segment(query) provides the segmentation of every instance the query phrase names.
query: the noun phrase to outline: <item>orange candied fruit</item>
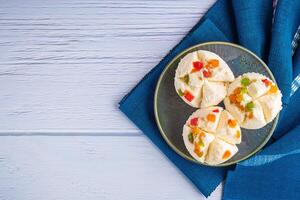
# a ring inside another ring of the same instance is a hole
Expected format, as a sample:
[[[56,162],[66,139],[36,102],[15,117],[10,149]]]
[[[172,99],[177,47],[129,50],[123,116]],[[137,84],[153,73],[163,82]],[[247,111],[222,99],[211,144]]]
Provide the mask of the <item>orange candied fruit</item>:
[[[230,102],[232,103],[236,103],[236,95],[235,94],[231,94],[229,97]]]
[[[241,136],[241,132],[238,130],[236,133],[236,138],[240,138]]]
[[[200,138],[204,138],[205,137],[205,133],[201,131],[200,134]]]
[[[229,158],[231,156],[231,152],[228,150],[227,149],[224,153],[222,158],[225,159]]]
[[[207,117],[206,115],[207,121],[211,122],[215,122],[216,120],[216,115],[212,114],[208,114]]]
[[[219,66],[219,60],[215,59],[212,59],[208,61],[208,66],[206,67],[211,68],[215,68]]]
[[[203,156],[203,153],[200,149],[200,148],[199,144],[195,143],[194,153],[198,156],[201,157]]]
[[[249,120],[250,119],[253,119],[254,117],[253,111],[252,113],[251,111],[248,115]]]
[[[229,119],[228,122],[229,127],[231,128],[235,128],[237,125],[237,121],[232,119]]]
[[[269,93],[272,94],[276,93],[278,90],[277,86],[273,85],[272,85],[269,90]]]
[[[241,92],[241,88],[240,87],[236,88],[233,92],[235,94],[240,94]]]

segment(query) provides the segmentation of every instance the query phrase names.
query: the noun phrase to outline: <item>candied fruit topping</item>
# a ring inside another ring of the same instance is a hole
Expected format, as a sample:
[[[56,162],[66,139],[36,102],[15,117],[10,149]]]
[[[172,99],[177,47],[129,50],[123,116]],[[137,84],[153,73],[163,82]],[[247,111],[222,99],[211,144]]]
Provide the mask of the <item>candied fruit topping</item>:
[[[194,152],[197,156],[202,157],[203,155],[203,153],[200,149],[200,144],[199,143],[195,143],[194,146]]]
[[[224,153],[222,158],[225,159],[229,158],[231,156],[231,152],[228,150],[227,149]]]
[[[192,133],[189,133],[188,138],[189,142],[192,143],[194,142],[194,138]]]
[[[206,115],[207,121],[211,122],[215,122],[216,120],[216,115],[212,114],[208,114],[207,117]]]
[[[262,79],[262,81],[265,85],[267,87],[271,85],[272,84],[271,81],[270,81],[267,79]]]
[[[250,102],[246,104],[246,111],[250,112],[254,110],[253,109],[255,106],[253,102]]]
[[[189,84],[189,79],[190,81],[189,75],[185,75],[184,77],[180,78],[184,83]]]
[[[204,147],[204,144],[201,138],[199,138],[198,143],[200,146]]]
[[[196,135],[201,133],[201,130],[197,127],[193,127],[192,130],[193,136],[197,136]]]
[[[196,72],[201,70],[203,67],[203,62],[199,61],[195,61],[194,63],[193,61],[193,67],[192,72]]]
[[[269,90],[268,92],[269,94],[273,94],[277,93],[278,89],[278,87],[274,85],[272,85]]]
[[[194,98],[194,97],[189,91],[185,91],[184,96],[187,101],[191,102]]]
[[[231,128],[235,128],[237,125],[237,121],[233,119],[229,119],[228,122],[229,127]]]
[[[250,112],[247,117],[250,119],[253,119],[254,117],[254,116],[253,112]]]
[[[219,113],[219,109],[215,109],[211,112]]]
[[[240,138],[241,137],[241,133],[238,129],[238,131],[236,131],[236,138]]]
[[[246,87],[246,86],[250,85],[251,82],[249,78],[245,77],[241,79],[241,84]]]
[[[211,77],[212,74],[210,70],[205,69],[204,71],[203,69],[203,76],[207,78],[210,77]]]
[[[190,121],[190,125],[193,126],[197,126],[198,124],[198,119],[196,116],[194,119],[193,117]]]
[[[208,63],[207,67],[210,68],[215,68],[219,66],[219,60],[215,59],[212,59],[208,61]]]
[[[202,140],[205,136],[205,133],[204,132],[200,132],[200,137]]]

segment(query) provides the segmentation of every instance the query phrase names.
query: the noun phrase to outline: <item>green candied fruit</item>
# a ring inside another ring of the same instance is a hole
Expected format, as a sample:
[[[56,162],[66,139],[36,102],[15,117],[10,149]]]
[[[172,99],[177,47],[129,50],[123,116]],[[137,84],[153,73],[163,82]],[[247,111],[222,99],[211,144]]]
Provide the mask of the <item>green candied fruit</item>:
[[[188,74],[186,75],[181,79],[187,84],[189,84],[189,75]]]
[[[198,142],[200,146],[204,147],[204,142],[203,144],[202,138],[201,140],[200,137]]]
[[[189,133],[188,138],[189,142],[193,143],[194,141],[193,134],[191,133]]]
[[[241,79],[241,84],[246,87],[246,86],[250,85],[251,82],[249,78],[245,77]]]
[[[241,92],[239,93],[243,94],[247,93],[247,88],[246,87],[242,87],[241,90]]]
[[[182,96],[184,95],[184,91],[183,93],[181,89],[179,89],[178,92],[179,95]]]
[[[246,111],[250,111],[249,112],[253,110],[254,106],[255,106],[253,102],[250,102],[246,104]]]

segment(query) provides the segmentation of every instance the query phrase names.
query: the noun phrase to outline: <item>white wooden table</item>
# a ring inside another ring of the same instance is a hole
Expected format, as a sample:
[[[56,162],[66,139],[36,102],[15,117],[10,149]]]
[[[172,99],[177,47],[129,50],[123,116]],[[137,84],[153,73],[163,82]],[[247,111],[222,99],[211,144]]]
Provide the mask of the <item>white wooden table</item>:
[[[183,0],[179,1],[167,0],[148,1],[144,0],[53,0],[49,1],[35,0],[0,0],[0,150],[0,199],[4,200],[111,199],[190,199],[204,199],[203,195],[196,190],[193,186],[143,134],[118,110],[117,105],[120,100],[187,32],[199,19],[215,0]],[[209,199],[221,199],[221,185]]]

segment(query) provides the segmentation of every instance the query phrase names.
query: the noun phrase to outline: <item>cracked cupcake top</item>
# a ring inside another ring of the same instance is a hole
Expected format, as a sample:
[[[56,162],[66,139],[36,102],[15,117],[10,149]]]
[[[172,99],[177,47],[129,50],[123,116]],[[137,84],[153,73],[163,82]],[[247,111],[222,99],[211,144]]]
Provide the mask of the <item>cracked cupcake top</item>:
[[[228,160],[238,152],[237,144],[241,143],[241,130],[239,125],[232,115],[221,107],[215,106],[211,107],[199,109],[192,114],[186,122],[183,128],[183,137],[184,143],[188,151],[197,161],[211,165],[216,165],[224,162]]]
[[[207,107],[219,104],[225,97],[227,92],[227,88],[228,82],[234,81],[234,76],[231,70],[224,60],[214,53],[208,51],[202,50],[192,52],[183,57],[179,63],[176,72],[174,82],[176,90],[178,94],[185,102],[191,106],[196,108],[200,108]]]
[[[225,107],[238,121],[241,127],[248,129],[257,129],[261,128],[271,121],[275,118],[282,108],[282,100],[281,102],[282,95],[280,91],[274,82],[267,77],[261,74],[257,73],[246,73],[236,78],[228,87],[228,91],[227,96],[224,100]]]

